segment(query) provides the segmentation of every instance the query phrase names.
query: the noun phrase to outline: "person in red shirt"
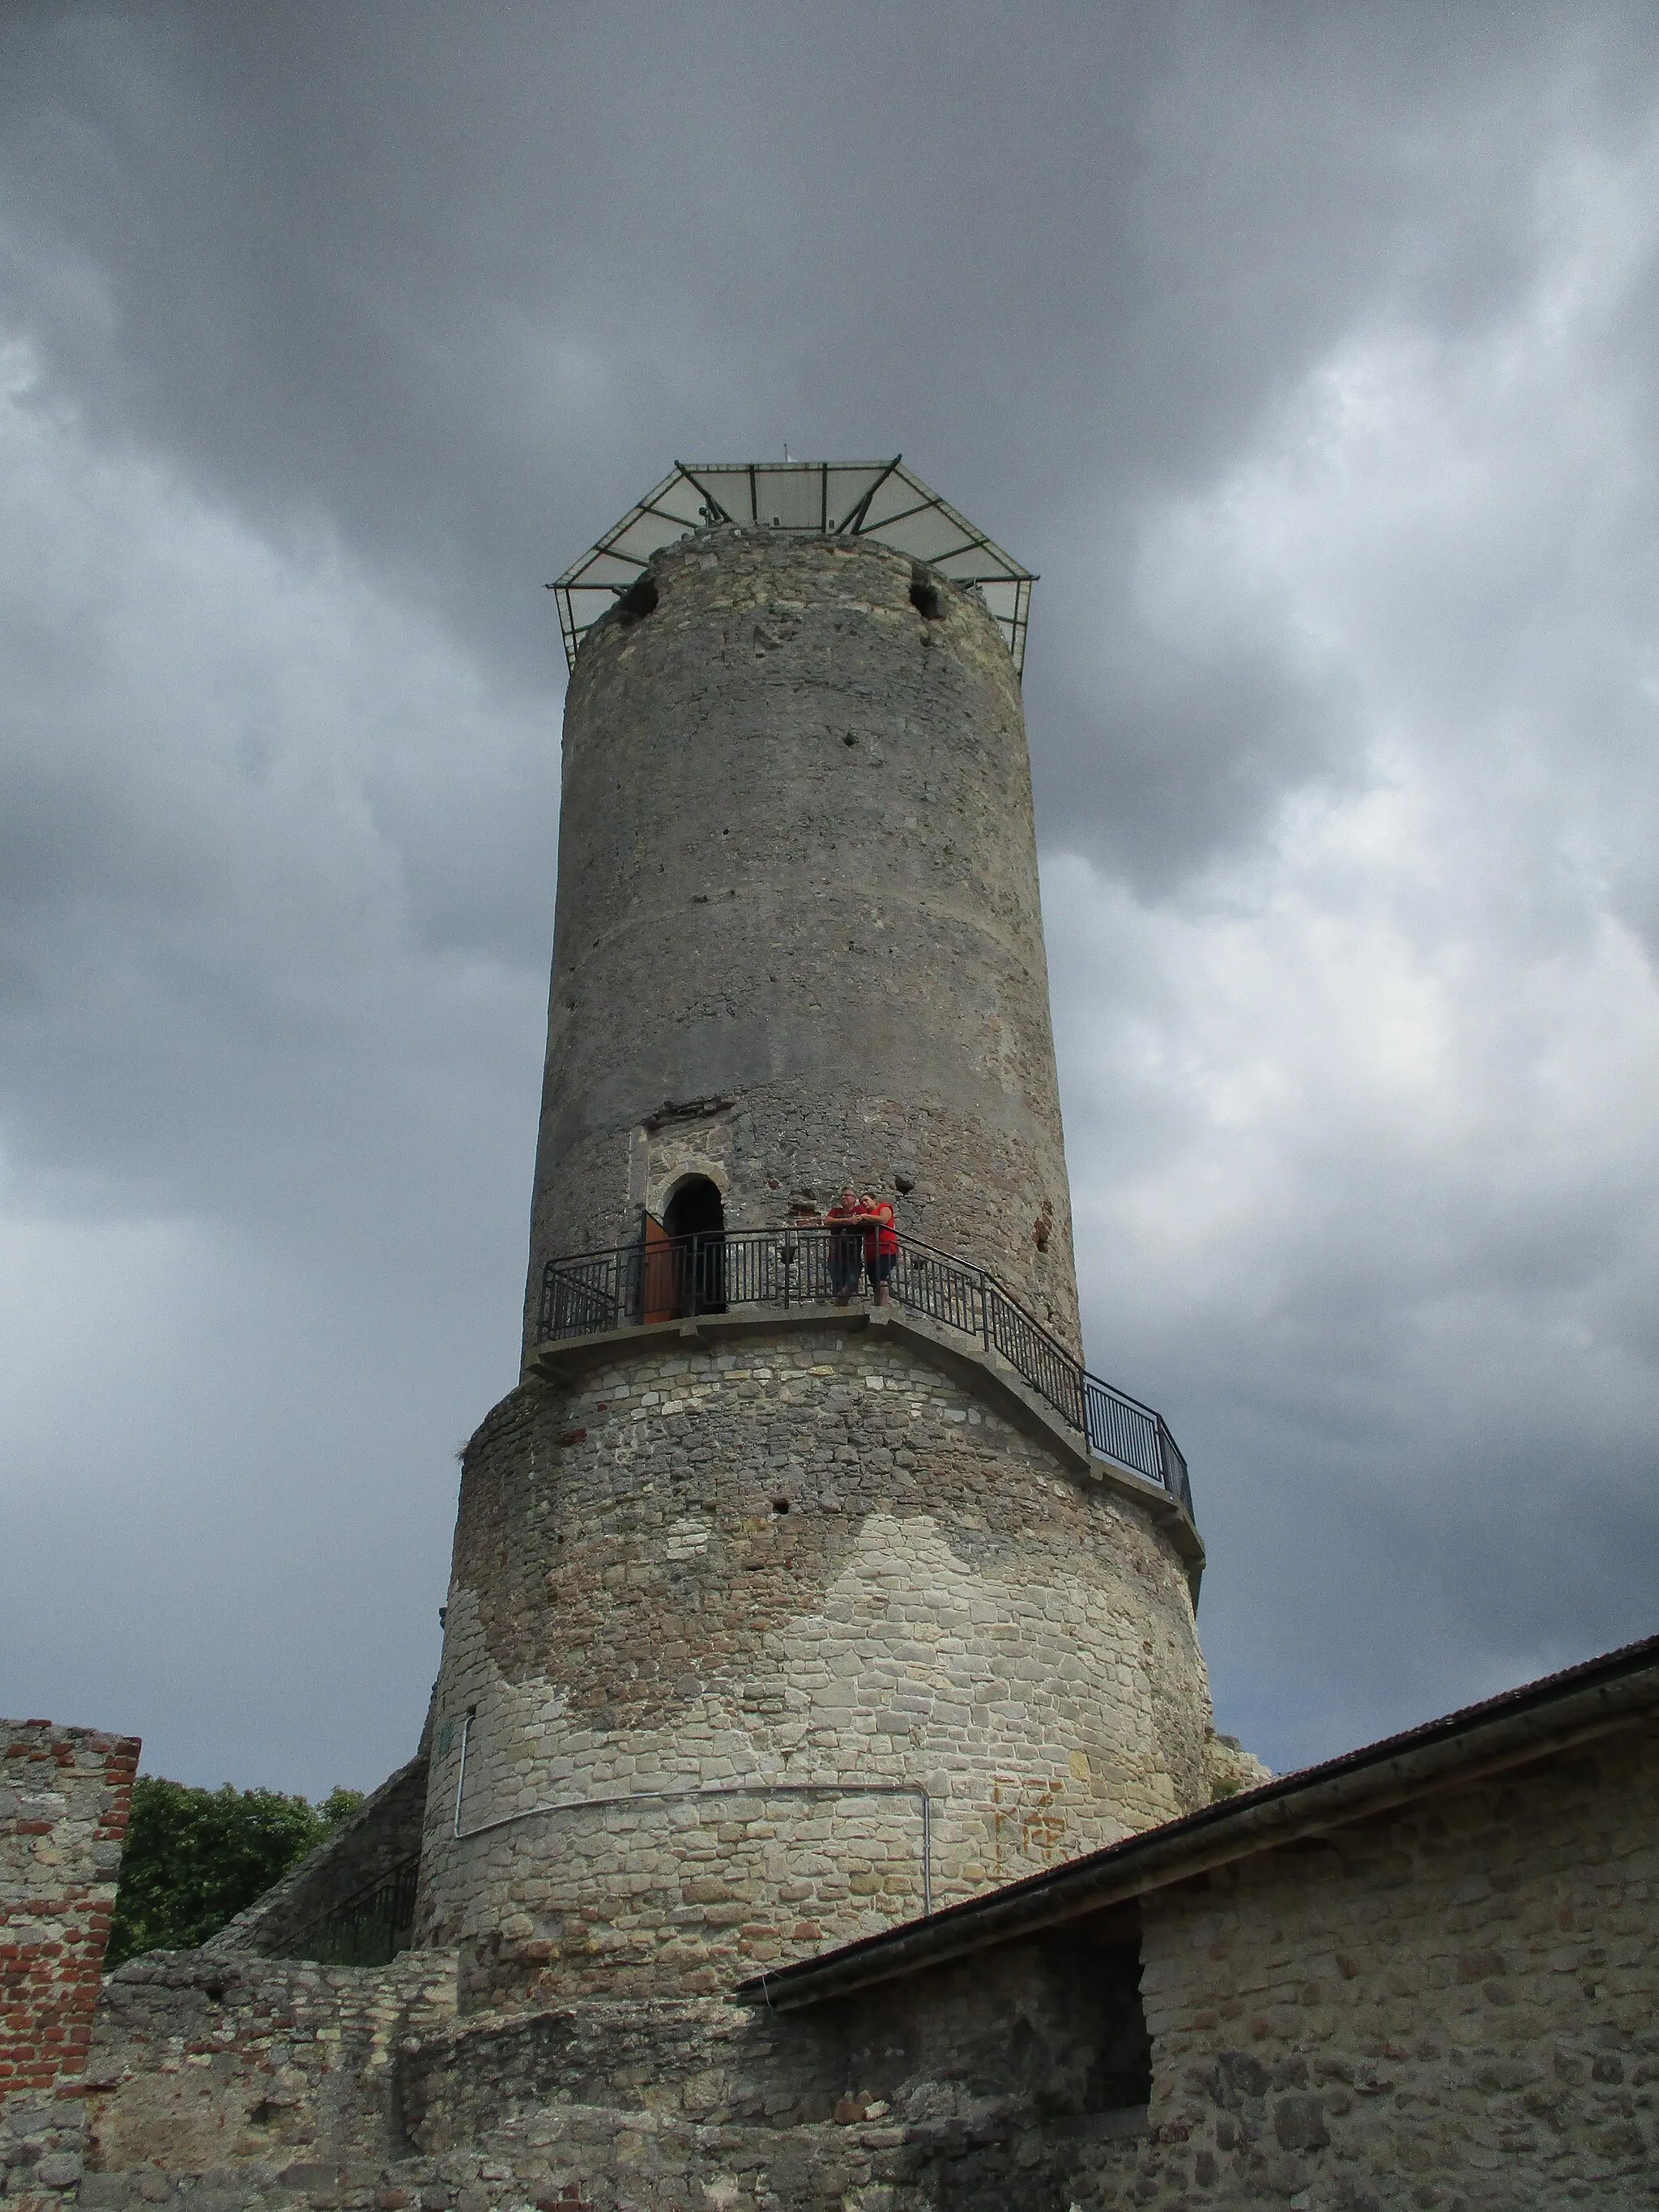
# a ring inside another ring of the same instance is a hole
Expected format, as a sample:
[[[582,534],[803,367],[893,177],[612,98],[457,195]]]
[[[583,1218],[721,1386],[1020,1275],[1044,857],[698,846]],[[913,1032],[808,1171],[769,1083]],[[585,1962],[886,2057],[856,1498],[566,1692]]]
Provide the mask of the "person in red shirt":
[[[894,1210],[890,1203],[866,1194],[859,1200],[858,1213],[865,1224],[865,1267],[872,1289],[874,1304],[882,1307],[890,1304],[890,1280],[896,1267],[899,1247]]]

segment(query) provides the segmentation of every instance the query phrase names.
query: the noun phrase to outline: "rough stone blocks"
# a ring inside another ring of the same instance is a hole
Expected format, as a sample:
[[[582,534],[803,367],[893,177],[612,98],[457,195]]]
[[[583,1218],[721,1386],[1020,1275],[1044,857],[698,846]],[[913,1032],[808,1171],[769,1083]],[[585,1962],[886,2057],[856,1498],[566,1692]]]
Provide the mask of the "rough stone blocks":
[[[642,1336],[569,1385],[528,1384],[499,1407],[468,1447],[435,1715],[418,1929],[464,1948],[463,2004],[521,2002],[546,1990],[715,1989],[747,1970],[886,1926],[1206,1803],[1207,1691],[1183,1564],[1161,1526],[882,1331],[825,1327],[701,1344]]]

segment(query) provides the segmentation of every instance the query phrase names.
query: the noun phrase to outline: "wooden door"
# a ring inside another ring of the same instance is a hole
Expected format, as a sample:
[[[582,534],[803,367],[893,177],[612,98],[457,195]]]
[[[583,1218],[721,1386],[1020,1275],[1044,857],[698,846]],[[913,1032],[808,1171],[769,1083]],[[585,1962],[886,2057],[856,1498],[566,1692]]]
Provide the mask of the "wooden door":
[[[645,1215],[642,1264],[642,1321],[647,1324],[674,1319],[680,1311],[675,1248],[663,1223],[647,1212]]]

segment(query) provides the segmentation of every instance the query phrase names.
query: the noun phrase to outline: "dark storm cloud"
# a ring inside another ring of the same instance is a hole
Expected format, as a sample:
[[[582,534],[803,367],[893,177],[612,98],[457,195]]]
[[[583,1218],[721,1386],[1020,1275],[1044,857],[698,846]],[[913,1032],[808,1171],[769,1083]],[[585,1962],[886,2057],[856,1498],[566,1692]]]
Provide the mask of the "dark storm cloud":
[[[447,1540],[451,1449],[510,1376],[552,890],[558,649],[543,584],[680,457],[896,451],[1041,574],[1027,678],[1073,1168],[1098,1362],[1170,1409],[1194,1454],[1212,1551],[1206,1630],[1220,1701],[1281,1759],[1422,1713],[1642,1626],[1651,1518],[1655,1188],[1649,1158],[1655,939],[1656,143],[1659,29],[1644,8],[681,9],[228,5],[15,9],[0,22],[0,656],[3,656],[0,1139],[18,1349],[4,1399],[31,1543],[76,1534],[101,1595],[79,1644],[40,1613],[20,1625],[16,1703],[153,1731],[157,1755],[215,1778],[369,1781],[416,1726]],[[333,1764],[318,1717],[362,1681],[362,1712]]]
[[[757,434],[880,453],[898,441],[942,476],[970,474],[1000,532],[1047,568],[1075,569],[1073,503],[1091,485],[1129,512],[1147,487],[1200,481],[1355,316],[1387,307],[1456,327],[1492,312],[1526,275],[1531,213],[1515,173],[1563,106],[1611,128],[1637,32],[1593,39],[1566,14],[1539,15],[1524,41],[1474,14],[1400,25],[1362,9],[1136,10],[838,12],[823,21],[712,8],[667,12],[640,41],[592,9],[222,8],[208,35],[196,10],[76,9],[11,27],[7,171],[19,283],[58,378],[111,434],[153,435],[259,516],[320,511],[380,559],[441,576],[448,605],[535,659],[528,577],[582,544],[669,458],[665,433],[744,453]]]

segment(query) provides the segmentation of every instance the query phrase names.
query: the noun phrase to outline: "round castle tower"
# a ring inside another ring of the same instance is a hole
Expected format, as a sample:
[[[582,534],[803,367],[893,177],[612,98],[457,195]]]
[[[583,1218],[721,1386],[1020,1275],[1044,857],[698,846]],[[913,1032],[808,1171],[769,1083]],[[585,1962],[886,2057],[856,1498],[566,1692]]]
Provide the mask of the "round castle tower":
[[[982,596],[873,534],[738,521],[711,494],[580,641],[568,694],[548,1057],[533,1201],[524,1379],[467,1447],[440,1680],[419,1905],[422,1940],[463,1945],[465,2004],[520,2003],[577,1989],[704,1988],[956,1900],[1206,1803],[1209,1701],[1192,1611],[1197,1538],[1170,1492],[1102,1456],[984,1340],[907,1304],[838,1307],[821,1296],[694,1297],[660,1319],[647,1290],[548,1339],[547,1265],[583,1253],[617,1284],[642,1240],[697,1230],[720,1247],[793,1253],[790,1228],[849,1185],[892,1200],[913,1267],[949,1255],[995,1278],[1065,1352],[1077,1350],[1076,1286],[1042,934],[1026,743],[1010,635]]]
[[[984,605],[872,541],[724,526],[677,543],[653,558],[634,600],[599,624],[576,659],[566,707],[558,891],[545,1083],[533,1201],[529,1326],[546,1257],[622,1243],[639,1232],[641,1207],[660,1218],[688,1173],[714,1181],[730,1230],[778,1223],[793,1204],[828,1204],[846,1182],[885,1191],[911,1234],[992,1267],[1069,1341],[1076,1340],[1076,1290],[1041,921],[1029,769],[1018,679],[1008,650]]]

